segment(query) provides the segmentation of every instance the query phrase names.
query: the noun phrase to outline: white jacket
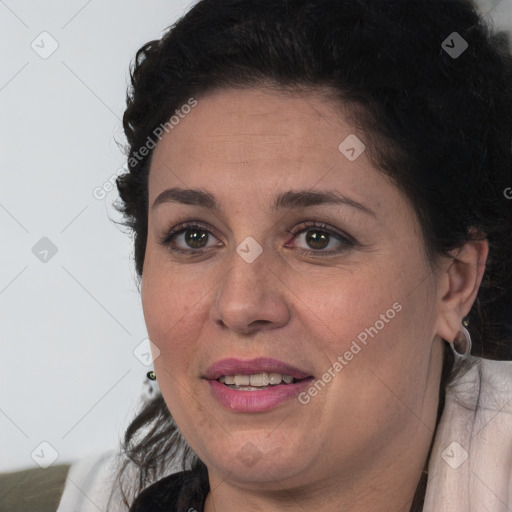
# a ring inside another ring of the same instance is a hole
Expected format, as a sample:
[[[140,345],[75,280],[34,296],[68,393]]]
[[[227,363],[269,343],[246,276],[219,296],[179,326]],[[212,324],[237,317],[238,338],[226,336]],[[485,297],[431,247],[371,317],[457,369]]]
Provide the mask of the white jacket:
[[[512,361],[493,361],[470,356],[467,361],[472,367],[447,387],[445,408],[438,427],[429,466],[429,475],[423,512],[510,512],[512,508]]]

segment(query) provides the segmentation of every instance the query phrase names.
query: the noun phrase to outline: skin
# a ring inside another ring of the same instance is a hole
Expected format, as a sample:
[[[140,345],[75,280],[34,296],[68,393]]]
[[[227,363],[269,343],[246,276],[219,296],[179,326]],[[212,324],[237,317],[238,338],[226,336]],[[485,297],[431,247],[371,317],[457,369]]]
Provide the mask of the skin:
[[[408,511],[425,463],[435,427],[444,340],[454,340],[475,299],[487,257],[487,242],[469,242],[455,253],[457,260],[440,256],[432,263],[426,257],[417,215],[405,196],[370,160],[367,150],[350,162],[337,147],[352,132],[365,142],[365,134],[355,130],[341,108],[319,91],[290,95],[277,90],[255,88],[238,90],[219,90],[197,98],[199,104],[155,146],[149,177],[148,237],[141,289],[144,314],[150,338],[159,349],[154,365],[163,397],[184,437],[208,468],[211,488],[205,507],[206,512],[312,510],[358,512]],[[265,356],[282,360],[321,378],[364,329],[374,325],[397,302],[403,307],[306,406],[294,398],[265,413],[230,412],[213,399],[208,383],[202,377],[207,367],[222,358],[234,356],[244,359]],[[276,193],[300,189],[335,190],[373,210],[374,216],[346,205],[324,205],[271,212],[269,207]],[[222,207],[217,213],[200,206],[167,202],[153,208],[156,196],[169,187],[200,188],[215,194]],[[208,232],[208,240],[191,246],[183,235],[175,237],[173,246],[192,251],[207,246],[203,254],[189,256],[173,252],[158,241],[185,221],[200,223]],[[356,239],[353,247],[328,234],[324,244],[311,245],[306,235],[326,233],[320,228],[302,226],[309,221],[321,222]],[[235,248],[250,235],[262,246],[263,253],[251,264],[238,255]],[[341,252],[321,257],[310,256],[307,251],[326,253],[341,248]],[[242,456],[248,452],[254,456],[250,465]]]

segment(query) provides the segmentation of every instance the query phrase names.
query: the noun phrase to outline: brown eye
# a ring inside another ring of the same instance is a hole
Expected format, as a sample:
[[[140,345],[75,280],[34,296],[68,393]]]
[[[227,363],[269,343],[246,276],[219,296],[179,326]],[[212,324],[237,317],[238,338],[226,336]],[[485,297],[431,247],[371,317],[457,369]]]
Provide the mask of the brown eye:
[[[314,249],[317,250],[325,249],[328,244],[330,240],[330,235],[325,232],[320,231],[315,229],[316,230],[310,230],[306,231],[307,235],[306,236],[306,241],[309,246]]]
[[[173,251],[187,253],[200,252],[208,248],[207,244],[211,238],[215,238],[207,228],[197,224],[182,224],[164,236],[165,237],[158,242],[161,244],[168,247]]]
[[[296,240],[305,233],[305,243],[308,247],[300,248],[313,255],[326,256],[339,253],[355,246],[356,244],[355,240],[351,237],[333,228],[328,227],[324,224],[318,224],[319,223],[307,223],[294,232],[290,232]],[[335,246],[330,250],[326,250],[332,242]]]
[[[189,247],[197,249],[204,248],[208,240],[208,234],[206,230],[193,228],[188,228],[182,231],[184,237],[184,241]]]

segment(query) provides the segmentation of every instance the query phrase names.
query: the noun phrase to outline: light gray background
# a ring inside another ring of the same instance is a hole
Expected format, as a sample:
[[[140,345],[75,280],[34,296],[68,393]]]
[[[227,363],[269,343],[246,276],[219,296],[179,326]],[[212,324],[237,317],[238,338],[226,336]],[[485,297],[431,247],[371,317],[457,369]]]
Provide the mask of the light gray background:
[[[118,197],[115,189],[99,201],[92,192],[112,179],[126,161],[114,140],[124,143],[121,123],[130,62],[141,45],[157,37],[195,2],[191,0],[89,0],[45,1],[0,0],[0,185],[0,378],[0,471],[35,466],[36,461],[49,462],[55,451],[56,463],[65,462],[116,447],[141,392],[147,368],[133,352],[142,343],[138,355],[147,347],[145,326],[133,266],[133,251],[131,238],[109,219],[121,220],[110,204]],[[480,2],[499,27],[512,29],[512,0]],[[43,262],[31,250],[45,236],[57,247],[57,253]],[[58,49],[45,59],[31,47],[31,42],[43,56],[58,42]]]

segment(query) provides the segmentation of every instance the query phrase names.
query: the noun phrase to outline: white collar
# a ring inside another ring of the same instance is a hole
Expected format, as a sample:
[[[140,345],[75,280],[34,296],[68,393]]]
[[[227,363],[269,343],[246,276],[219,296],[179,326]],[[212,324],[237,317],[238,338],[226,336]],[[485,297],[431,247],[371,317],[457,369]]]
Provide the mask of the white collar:
[[[463,361],[466,369],[447,387],[445,406],[435,438],[428,470],[428,481],[423,512],[510,512],[512,508],[512,361],[495,361],[469,356]]]

